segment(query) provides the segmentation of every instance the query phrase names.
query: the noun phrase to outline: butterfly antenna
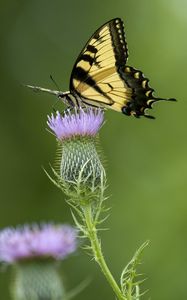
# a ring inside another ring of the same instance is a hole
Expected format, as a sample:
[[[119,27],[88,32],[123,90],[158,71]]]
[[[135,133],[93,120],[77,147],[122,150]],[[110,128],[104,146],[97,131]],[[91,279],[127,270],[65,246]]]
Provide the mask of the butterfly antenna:
[[[57,83],[53,77],[54,76],[50,75],[50,78],[55,86],[59,92],[60,94],[60,89]],[[52,108],[53,112],[55,112],[56,114],[57,111],[55,107],[59,102],[60,101],[59,97],[53,105]]]
[[[36,86],[29,85],[25,84],[23,84],[23,86],[31,89],[36,92],[43,92],[55,95],[58,97],[60,93],[61,95],[62,93],[59,88],[59,87],[56,82],[53,78],[51,74],[50,76],[51,79],[55,85],[55,88],[56,86],[57,90],[52,90]]]
[[[57,83],[54,79],[52,75],[50,75],[50,78],[59,92],[60,92],[60,89]]]

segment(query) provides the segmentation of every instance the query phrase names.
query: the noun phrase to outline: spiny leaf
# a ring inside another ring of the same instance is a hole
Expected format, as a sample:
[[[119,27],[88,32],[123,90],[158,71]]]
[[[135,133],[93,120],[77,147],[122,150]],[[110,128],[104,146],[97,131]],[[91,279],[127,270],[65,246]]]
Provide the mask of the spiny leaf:
[[[98,220],[97,223],[98,224],[100,224],[106,221],[110,216],[111,215],[108,215],[102,219]]]
[[[79,222],[75,216],[72,211],[71,211],[73,219],[75,223],[75,224],[79,230],[85,234],[87,237],[87,233],[83,225],[79,223]]]
[[[73,208],[81,219],[83,219],[83,216],[84,218],[82,211],[78,208],[79,207],[73,204],[75,203],[72,203],[72,202],[68,200],[69,201],[67,201],[69,205]]]
[[[147,247],[149,243],[149,241],[147,241],[140,246],[140,247],[135,253],[133,257],[127,265],[122,272],[120,281],[121,283],[121,288],[122,292],[124,295],[126,297],[130,295],[132,299],[139,299],[141,295],[139,292],[139,286],[143,281],[144,283],[145,279],[139,280],[137,280],[137,276],[138,277],[142,274],[137,273],[137,267],[140,263],[142,253],[146,246]]]
[[[57,187],[61,189],[61,187],[55,179],[53,179],[45,169],[43,169],[45,173],[52,183]]]

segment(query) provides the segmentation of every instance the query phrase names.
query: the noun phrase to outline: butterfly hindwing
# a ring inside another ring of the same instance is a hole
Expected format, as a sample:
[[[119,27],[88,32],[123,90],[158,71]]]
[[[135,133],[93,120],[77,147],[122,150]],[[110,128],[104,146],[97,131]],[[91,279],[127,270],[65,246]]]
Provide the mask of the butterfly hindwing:
[[[131,98],[131,100],[123,107],[122,108],[122,112],[127,115],[133,115],[137,117],[141,115],[145,115],[144,111],[148,108],[152,108],[152,104],[157,101],[162,99],[153,96],[154,89],[152,89],[149,85],[149,79],[146,78],[141,71],[129,66],[125,66],[125,68],[120,69],[121,79],[122,77],[132,91]]]

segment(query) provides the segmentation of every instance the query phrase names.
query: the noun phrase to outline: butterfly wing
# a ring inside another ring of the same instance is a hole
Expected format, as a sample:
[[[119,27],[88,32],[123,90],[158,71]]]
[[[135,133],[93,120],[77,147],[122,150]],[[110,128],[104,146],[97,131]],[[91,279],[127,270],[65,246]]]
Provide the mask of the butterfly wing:
[[[113,106],[117,99],[117,95],[119,92],[119,98],[124,98],[127,93],[127,98],[130,92],[124,81],[120,77],[117,71],[118,67],[125,66],[128,56],[127,45],[125,39],[123,22],[118,17],[108,22],[97,30],[87,43],[77,59],[73,69],[70,81],[70,91],[76,93],[83,98],[83,101],[87,104],[98,106]],[[116,92],[114,99],[112,97],[114,92]],[[116,86],[119,87],[119,91],[116,91]]]
[[[124,26],[122,21],[119,17],[108,22],[97,30],[87,43],[77,59],[72,72],[70,80],[70,92],[80,97],[82,102],[93,106],[110,108],[128,115],[134,115],[138,117],[145,114],[144,112],[146,108],[151,108],[152,103],[162,99],[153,97],[152,93],[153,89],[148,86],[148,79],[143,76],[142,72],[126,65],[128,54],[127,44],[125,39]]]

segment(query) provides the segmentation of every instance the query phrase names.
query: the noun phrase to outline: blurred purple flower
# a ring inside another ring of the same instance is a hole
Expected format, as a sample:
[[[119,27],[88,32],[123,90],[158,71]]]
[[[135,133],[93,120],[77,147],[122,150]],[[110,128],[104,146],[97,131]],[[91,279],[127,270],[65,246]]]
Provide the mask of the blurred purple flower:
[[[51,257],[58,260],[63,259],[68,255],[72,253],[76,250],[77,244],[77,231],[73,227],[65,225],[55,225],[50,223],[48,224],[43,224],[39,225],[35,224],[27,225],[14,228],[6,228],[0,231],[0,261],[10,263],[24,259],[35,257]]]
[[[55,117],[52,113],[51,117],[48,116],[48,121],[47,123],[50,128],[55,134],[59,140],[67,139],[72,137],[75,136],[95,136],[100,128],[103,122],[104,116],[104,112],[100,109],[86,108],[88,109],[84,110],[81,107],[79,110],[75,109],[74,113],[68,112],[66,112],[63,117],[57,110]]]

